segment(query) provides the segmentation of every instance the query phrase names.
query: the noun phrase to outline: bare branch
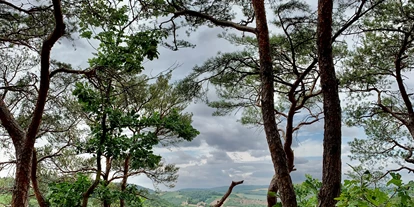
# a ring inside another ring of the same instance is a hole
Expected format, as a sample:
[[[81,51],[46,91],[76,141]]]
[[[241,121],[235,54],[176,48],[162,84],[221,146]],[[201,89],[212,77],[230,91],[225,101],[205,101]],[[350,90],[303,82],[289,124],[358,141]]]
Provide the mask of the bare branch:
[[[218,207],[222,206],[224,202],[230,195],[234,187],[238,185],[243,183],[245,181],[241,180],[243,181],[236,181],[238,182],[232,181],[231,185],[230,185],[228,190],[224,196],[222,197],[220,201],[219,200],[215,206],[214,204],[214,207]]]
[[[240,31],[249,32],[255,34],[256,34],[256,30],[255,28],[246,26],[229,21],[223,20],[219,20],[213,17],[206,14],[201,13],[193,10],[183,9],[185,10],[178,11],[174,13],[175,18],[176,17],[181,16],[192,16],[202,18],[210,21],[216,25],[218,26],[227,27],[231,27],[236,29]]]

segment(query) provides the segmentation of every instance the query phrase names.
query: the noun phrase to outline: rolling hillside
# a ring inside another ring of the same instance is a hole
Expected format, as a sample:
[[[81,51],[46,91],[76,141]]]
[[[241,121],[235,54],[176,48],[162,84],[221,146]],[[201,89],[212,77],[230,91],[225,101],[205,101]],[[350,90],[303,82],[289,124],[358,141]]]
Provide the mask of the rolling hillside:
[[[146,206],[151,207],[163,206],[170,207],[178,207],[185,206],[200,207],[209,206],[212,204],[216,203],[218,199],[220,199],[227,190],[229,186],[220,187],[205,189],[192,188],[190,189],[183,189],[175,191],[163,192],[152,194],[152,198],[151,198],[145,202]],[[241,185],[234,188],[232,193],[223,206],[226,207],[266,207],[266,200],[267,186],[257,186]]]

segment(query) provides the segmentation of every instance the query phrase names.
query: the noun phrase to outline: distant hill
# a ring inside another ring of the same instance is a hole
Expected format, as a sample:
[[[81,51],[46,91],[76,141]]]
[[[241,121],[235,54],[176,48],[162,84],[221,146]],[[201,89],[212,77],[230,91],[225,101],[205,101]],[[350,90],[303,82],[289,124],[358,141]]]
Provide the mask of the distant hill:
[[[159,192],[152,195],[154,199],[147,200],[145,205],[149,207],[155,206],[156,200],[162,201],[165,207],[179,207],[184,206],[191,207],[200,207],[209,206],[216,203],[224,194],[228,190],[228,186],[222,186],[224,187],[206,188],[190,188],[182,189],[175,191],[163,192]],[[266,203],[267,186],[257,185],[239,185],[234,188],[231,195],[227,200],[223,206],[224,207],[263,207],[267,206]]]
[[[144,207],[206,207],[216,203],[224,194],[228,190],[228,186],[217,187],[213,188],[192,188],[182,189],[175,191],[159,192],[137,185],[135,185],[137,189],[142,190],[143,195],[148,198],[144,203]],[[266,202],[267,186],[255,185],[238,185],[233,190],[231,195],[224,204],[223,207],[267,207]],[[13,178],[0,178],[0,187],[12,187]],[[8,203],[10,199],[9,191],[0,192],[0,202]],[[37,203],[33,197],[30,201],[35,207]]]

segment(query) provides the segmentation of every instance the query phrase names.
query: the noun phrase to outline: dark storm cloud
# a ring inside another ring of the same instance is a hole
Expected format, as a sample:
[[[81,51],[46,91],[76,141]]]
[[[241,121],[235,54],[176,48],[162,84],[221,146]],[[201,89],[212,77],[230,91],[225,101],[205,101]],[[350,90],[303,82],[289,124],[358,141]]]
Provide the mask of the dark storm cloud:
[[[197,147],[201,145],[202,141],[199,137],[194,138],[192,141],[185,141],[178,144],[176,144],[180,147]]]
[[[237,122],[231,122],[222,117],[219,119],[214,119],[203,132],[203,133],[200,137],[205,140],[208,145],[216,148],[222,150],[229,151],[227,152],[245,151],[255,149],[264,149],[266,146],[266,142],[263,134],[254,131],[249,129],[242,125]]]

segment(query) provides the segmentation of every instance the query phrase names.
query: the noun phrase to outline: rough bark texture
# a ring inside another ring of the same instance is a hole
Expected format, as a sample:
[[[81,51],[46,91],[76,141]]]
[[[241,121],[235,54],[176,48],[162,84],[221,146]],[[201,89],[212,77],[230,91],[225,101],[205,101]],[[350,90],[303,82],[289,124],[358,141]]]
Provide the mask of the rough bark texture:
[[[272,59],[270,53],[269,35],[264,4],[264,0],[253,0],[252,3],[254,8],[256,19],[256,35],[258,40],[260,61],[260,66],[261,88],[262,92],[261,96],[262,114],[264,123],[264,127],[268,144],[276,174],[277,186],[279,190],[283,206],[288,207],[296,207],[297,204],[292,182],[287,165],[287,160],[277,128],[275,119],[274,108],[274,88]]]
[[[12,199],[12,207],[24,207],[28,206],[28,196],[30,184],[31,166],[31,162],[33,153],[33,149],[24,148],[22,149],[16,149],[17,159],[16,167],[15,182],[13,190]]]
[[[338,91],[338,82],[335,73],[332,52],[332,18],[333,0],[319,0],[318,5],[318,19],[317,40],[319,65],[323,98],[324,120],[324,141],[322,186],[319,193],[319,207],[330,207],[335,206],[336,202],[334,198],[340,196],[341,178],[341,112],[340,101]]]
[[[267,201],[267,205],[268,207],[272,207],[277,204],[277,197],[275,195],[268,193],[271,192],[277,193],[278,190],[277,185],[276,175],[274,175],[270,183],[268,188]]]
[[[33,150],[32,164],[31,175],[32,184],[34,193],[37,200],[39,206],[42,207],[47,207],[49,206],[45,199],[44,198],[39,188],[37,178],[37,163],[38,163],[36,150]]]
[[[41,60],[40,71],[40,81],[39,92],[35,108],[33,112],[33,117],[26,132],[20,127],[7,108],[3,100],[0,101],[0,117],[2,124],[8,132],[13,141],[16,153],[16,167],[15,182],[12,197],[12,207],[23,207],[28,206],[28,194],[30,185],[33,151],[37,133],[40,125],[49,88],[50,79],[49,75],[50,59],[50,53],[53,46],[57,41],[64,34],[65,26],[63,19],[60,0],[53,0],[54,17],[56,24],[54,30],[47,39],[43,42],[40,55]]]

